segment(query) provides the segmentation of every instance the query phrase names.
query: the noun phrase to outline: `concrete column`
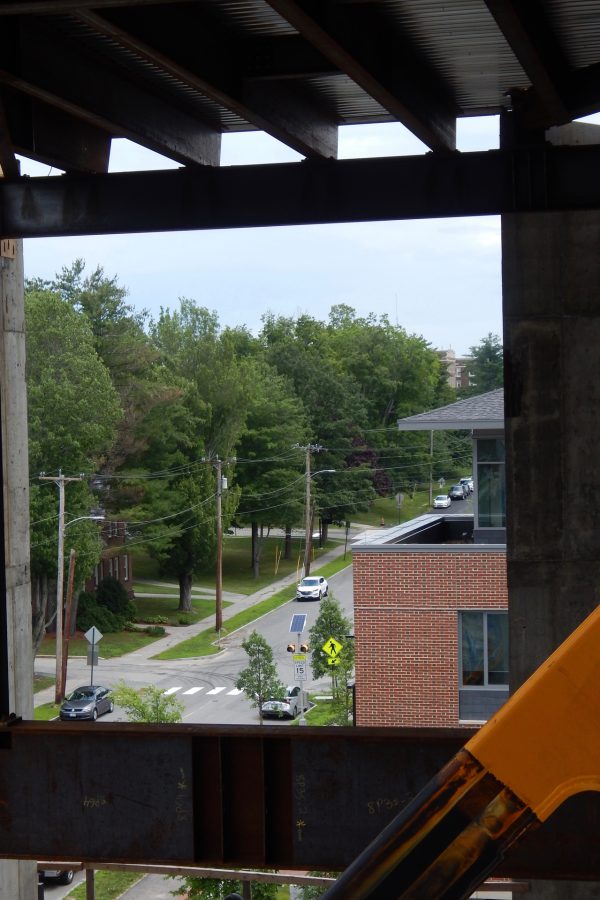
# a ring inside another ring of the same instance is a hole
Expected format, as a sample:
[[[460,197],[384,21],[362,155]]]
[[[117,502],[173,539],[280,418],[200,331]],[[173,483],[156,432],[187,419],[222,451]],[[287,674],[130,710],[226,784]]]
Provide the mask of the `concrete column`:
[[[506,379],[507,503],[507,548],[510,624],[510,679],[514,691],[600,601],[600,212],[581,212],[504,215],[502,220],[504,329]],[[599,884],[533,883],[532,898],[598,898]]]
[[[2,242],[0,261],[0,428],[2,476],[3,569],[0,573],[0,605],[0,633],[3,646],[0,655],[0,717],[13,713],[27,719],[33,718],[33,677],[29,548],[29,489],[25,360],[24,300],[22,242]],[[0,900],[31,900],[38,895],[35,862],[2,860],[0,864]]]

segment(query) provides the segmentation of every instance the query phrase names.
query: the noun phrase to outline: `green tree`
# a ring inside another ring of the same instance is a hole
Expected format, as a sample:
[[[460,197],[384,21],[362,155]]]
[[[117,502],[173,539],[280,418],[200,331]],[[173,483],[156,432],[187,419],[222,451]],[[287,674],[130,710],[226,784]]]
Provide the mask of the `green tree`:
[[[181,721],[184,710],[184,704],[173,695],[165,695],[163,690],[153,685],[146,686],[139,691],[120,681],[113,690],[114,703],[124,710],[130,721],[140,723],[177,723]]]
[[[28,393],[29,456],[32,479],[42,471],[76,473],[94,470],[111,450],[121,416],[119,400],[106,367],[97,355],[92,334],[86,319],[56,293],[35,288],[27,291],[25,299],[27,338],[27,357],[26,374]],[[33,636],[36,649],[52,616],[53,605],[48,600],[54,596],[57,556],[58,495],[53,483],[32,481],[30,497]],[[99,558],[101,549],[97,526],[87,521],[78,523],[68,530],[68,545],[77,551],[76,588],[81,585]],[[66,496],[67,521],[88,514],[95,501],[85,481],[69,483]]]
[[[503,387],[503,347],[498,335],[489,332],[478,344],[470,348],[470,352],[472,359],[470,366],[473,376],[474,385],[469,389],[469,395],[476,395]]]
[[[262,360],[256,360],[253,381],[255,389],[249,401],[248,413],[245,428],[237,448],[236,480],[242,492],[235,520],[250,523],[252,532],[252,565],[255,578],[260,574],[260,556],[264,536],[273,527],[284,528],[290,535],[292,526],[302,522],[304,485],[302,459],[292,450],[294,443],[306,441],[307,427],[305,411],[294,392],[288,379],[281,376]]]
[[[116,277],[107,277],[100,266],[86,276],[84,260],[78,259],[69,267],[64,267],[51,282],[29,281],[30,289],[44,285],[70,305],[88,323],[96,352],[109,371],[113,386],[118,395],[123,414],[118,426],[115,440],[105,454],[101,471],[110,473],[137,454],[147,445],[148,435],[145,425],[148,414],[156,406],[162,407],[173,399],[173,387],[164,381],[164,372],[159,366],[158,354],[145,331],[147,316],[145,312],[138,313],[126,302],[127,290],[119,284]]]
[[[261,709],[264,702],[269,699],[283,699],[285,695],[285,687],[278,676],[276,667],[273,660],[273,651],[263,636],[254,630],[249,637],[242,642],[242,646],[248,657],[248,665],[240,673],[236,681],[236,688],[243,691],[253,707],[258,708],[260,721],[262,725]]]
[[[330,590],[328,596],[321,601],[319,614],[310,631],[311,661],[313,675],[315,679],[331,674],[331,667],[328,663],[329,655],[322,649],[327,640],[333,638],[343,646],[340,656],[354,663],[354,641],[348,637],[352,629],[351,619],[345,615],[339,602],[335,598]]]

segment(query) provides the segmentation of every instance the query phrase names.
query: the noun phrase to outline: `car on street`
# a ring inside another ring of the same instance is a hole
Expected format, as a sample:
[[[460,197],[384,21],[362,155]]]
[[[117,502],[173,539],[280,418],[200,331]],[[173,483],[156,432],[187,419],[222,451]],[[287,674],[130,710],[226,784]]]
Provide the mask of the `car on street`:
[[[67,885],[72,883],[74,876],[74,870],[44,869],[39,873],[43,882],[51,884],[60,884]]]
[[[466,496],[469,496],[473,492],[474,488],[473,481],[471,477],[465,477],[460,479],[459,483],[462,485]]]
[[[328,595],[328,582],[323,576],[307,576],[297,585],[296,594],[296,600],[311,599],[316,599],[321,600],[323,597]]]
[[[286,688],[286,694],[284,698],[280,700],[276,699],[269,699],[262,704],[261,711],[262,718],[271,717],[287,717],[291,719],[295,718],[302,710],[302,693],[301,688],[297,685],[291,685]]]
[[[451,500],[449,496],[445,495],[439,495],[434,498],[433,505],[434,508],[448,508],[451,504]]]
[[[95,720],[104,713],[113,713],[114,703],[111,692],[108,688],[98,685],[83,685],[71,692],[64,701],[60,709],[60,720],[75,720],[88,719]]]
[[[452,486],[448,492],[448,497],[452,500],[459,500],[465,499],[466,495],[462,485],[461,484],[457,484]]]

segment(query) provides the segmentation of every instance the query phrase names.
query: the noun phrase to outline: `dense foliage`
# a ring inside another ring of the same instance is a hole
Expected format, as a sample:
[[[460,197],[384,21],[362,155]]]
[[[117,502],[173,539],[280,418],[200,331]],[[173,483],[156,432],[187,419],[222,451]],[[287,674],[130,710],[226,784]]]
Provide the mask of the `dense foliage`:
[[[69,543],[77,552],[76,589],[80,587],[101,554],[97,524],[84,520],[94,505],[105,507],[107,516],[127,520],[130,546],[140,545],[158,560],[161,570],[179,582],[181,611],[190,610],[193,577],[213,569],[216,555],[217,461],[228,483],[221,496],[223,529],[235,522],[252,528],[252,568],[259,576],[262,540],[272,529],[281,529],[289,540],[292,528],[303,526],[307,455],[311,473],[311,500],[325,536],[329,523],[356,520],[377,495],[399,498],[421,484],[466,474],[472,454],[466,435],[437,433],[432,443],[429,434],[398,432],[396,419],[454,401],[440,358],[421,336],[409,334],[383,316],[358,317],[349,305],[333,305],[328,318],[266,316],[256,337],[243,328],[221,329],[217,314],[186,298],[154,319],[126,303],[127,290],[98,268],[88,275],[79,259],[50,281],[30,280],[26,289],[27,361],[31,474],[32,570],[34,581],[34,618],[38,631],[52,615],[52,584],[56,576],[57,493],[51,482],[36,479],[40,471],[86,477],[67,486],[67,521],[77,521],[69,531]],[[489,335],[473,351],[478,387],[497,386],[503,351],[495,335]]]

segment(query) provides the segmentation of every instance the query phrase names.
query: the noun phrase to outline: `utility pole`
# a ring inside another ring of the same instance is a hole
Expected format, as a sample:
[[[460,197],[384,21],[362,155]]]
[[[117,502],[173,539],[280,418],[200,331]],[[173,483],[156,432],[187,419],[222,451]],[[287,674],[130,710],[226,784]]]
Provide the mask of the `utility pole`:
[[[222,544],[223,540],[222,517],[222,463],[218,456],[214,462],[217,478],[216,505],[216,525],[217,547],[216,572],[216,593],[215,630],[219,636],[222,626]]]
[[[65,477],[60,468],[58,477],[39,475],[39,481],[53,481],[57,486],[59,490],[58,546],[56,606],[56,669],[55,692],[55,703],[59,703],[64,699],[61,695],[63,664],[63,589],[64,579],[64,531],[65,525],[64,521],[65,509],[65,483],[83,480],[83,474],[76,477]]]
[[[311,498],[311,475],[310,470],[312,445],[306,446],[305,475],[305,546],[304,569],[304,578],[310,574],[310,560],[312,541],[312,521]]]
[[[310,444],[303,446],[296,444],[295,448],[304,450],[306,452],[305,463],[305,542],[304,565],[304,578],[310,574],[310,560],[312,545],[312,520],[311,497],[311,480],[314,474],[321,474],[318,472],[311,474],[311,453],[320,451],[325,448],[318,444]],[[321,470],[327,472],[333,472],[333,469]]]

